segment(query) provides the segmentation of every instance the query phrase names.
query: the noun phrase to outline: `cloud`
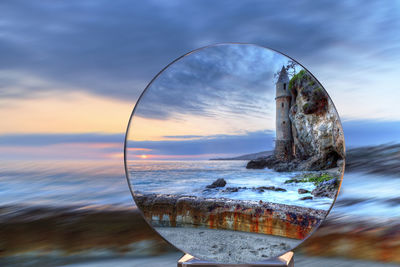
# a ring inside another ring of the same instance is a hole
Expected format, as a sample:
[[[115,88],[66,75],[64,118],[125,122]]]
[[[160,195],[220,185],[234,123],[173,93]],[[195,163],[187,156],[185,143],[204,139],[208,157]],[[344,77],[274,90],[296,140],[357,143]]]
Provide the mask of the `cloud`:
[[[124,134],[106,134],[93,133],[89,134],[20,134],[0,135],[0,158],[4,160],[17,159],[31,160],[46,159],[114,159],[122,160]],[[194,158],[209,158],[217,156],[232,156],[269,150],[273,149],[274,132],[270,131],[257,131],[243,134],[231,135],[212,135],[208,136],[190,135],[164,136],[168,140],[154,141],[129,141],[128,147],[129,160],[139,155],[145,154],[167,159],[176,156]],[[362,120],[344,120],[343,124],[346,146],[351,147],[374,145],[400,142],[400,121]]]
[[[46,160],[51,159],[108,159],[117,158],[121,160],[123,156],[123,146],[124,134],[102,134],[94,133],[88,134],[36,134],[0,135],[0,158],[9,160],[12,159],[22,159],[26,160],[33,159],[37,160],[42,159]],[[156,141],[129,141],[128,150],[128,155],[157,155],[166,156],[170,155],[193,156],[198,156],[222,154],[227,155],[239,155],[245,153],[257,152],[261,150],[267,150],[272,147],[273,137],[274,133],[267,131],[261,131],[238,135],[186,136],[167,136],[172,140]]]
[[[124,134],[112,134],[90,133],[84,133],[80,134],[12,134],[0,135],[0,146],[44,146],[60,144],[83,143],[95,144],[100,143],[112,143],[119,144],[123,143],[124,139]]]
[[[83,134],[12,134],[0,135],[0,159],[5,160],[93,160],[117,160],[121,161],[123,158],[123,150],[124,134],[81,133]]]
[[[39,89],[22,85],[17,93],[12,92],[26,74],[55,85],[44,90],[82,90],[115,98],[136,100],[148,81],[165,66],[180,55],[199,47],[214,43],[235,41],[256,43],[278,49],[298,59],[323,77],[329,79],[333,72],[342,75],[346,72],[355,74],[357,70],[376,70],[384,74],[376,62],[384,62],[389,65],[399,61],[400,51],[398,44],[400,40],[399,7],[395,1],[389,3],[362,1],[327,1],[317,2],[308,0],[292,2],[272,1],[167,1],[82,1],[23,1],[5,0],[0,3],[1,14],[0,19],[0,69],[14,72],[18,79],[2,79],[0,97],[26,97],[34,95]],[[58,89],[58,84],[63,84],[62,88]]]
[[[195,139],[185,140],[185,137],[180,140],[147,141],[128,141],[128,148],[146,148],[151,150],[145,154],[154,155],[177,155],[181,156],[190,155],[214,155],[221,154],[238,155],[269,150],[273,149],[273,143],[274,133],[269,131],[258,131],[240,135],[223,135],[205,136]],[[128,159],[130,159],[129,155],[135,156],[144,152],[129,150]]]
[[[168,136],[163,136],[163,138],[174,139],[191,139],[204,137],[200,135],[170,135]]]
[[[271,116],[272,107],[268,107],[275,97],[274,92],[275,88],[273,80],[273,76],[288,59],[280,54],[264,48],[256,46],[237,44],[211,46],[200,50],[177,61],[162,72],[152,83],[139,101],[134,115],[144,117],[162,119],[172,116],[181,116],[185,114],[222,117],[227,116],[237,116],[246,115],[250,117],[264,117]]]
[[[260,131],[239,135],[223,135],[201,136],[172,136],[175,140],[149,141],[129,141],[128,147],[135,148],[144,148],[151,149],[145,154],[154,155],[181,155],[222,154],[239,155],[258,152],[268,150],[273,150],[274,145],[273,141],[274,137],[274,133],[269,131]],[[347,147],[375,145],[387,143],[400,143],[400,121],[361,120],[343,121],[343,128]],[[131,155],[136,155],[143,154],[143,151],[133,151]]]

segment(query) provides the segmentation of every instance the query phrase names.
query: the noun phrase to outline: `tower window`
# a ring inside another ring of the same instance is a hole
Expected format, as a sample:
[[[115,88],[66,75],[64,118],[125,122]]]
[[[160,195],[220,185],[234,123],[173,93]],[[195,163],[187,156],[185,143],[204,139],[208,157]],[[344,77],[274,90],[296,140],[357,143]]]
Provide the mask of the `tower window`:
[[[284,103],[281,104],[282,108],[284,107]]]
[[[286,83],[283,84],[284,90],[286,90]]]
[[[283,125],[285,125],[285,121],[283,121]]]

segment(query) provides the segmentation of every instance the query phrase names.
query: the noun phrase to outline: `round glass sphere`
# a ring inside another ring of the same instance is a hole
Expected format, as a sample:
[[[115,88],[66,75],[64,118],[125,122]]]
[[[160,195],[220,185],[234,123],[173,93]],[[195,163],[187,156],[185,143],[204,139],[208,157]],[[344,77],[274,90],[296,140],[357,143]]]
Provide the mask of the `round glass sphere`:
[[[141,95],[133,111],[127,132],[125,148],[125,161],[128,179],[135,202],[149,224],[165,239],[179,249],[200,259],[222,263],[253,263],[279,256],[297,246],[317,228],[328,214],[337,196],[342,179],[345,155],[344,137],[340,119],[333,103],[326,91],[310,72],[293,59],[273,50],[250,44],[218,44],[193,51],[177,59],[157,74]]]

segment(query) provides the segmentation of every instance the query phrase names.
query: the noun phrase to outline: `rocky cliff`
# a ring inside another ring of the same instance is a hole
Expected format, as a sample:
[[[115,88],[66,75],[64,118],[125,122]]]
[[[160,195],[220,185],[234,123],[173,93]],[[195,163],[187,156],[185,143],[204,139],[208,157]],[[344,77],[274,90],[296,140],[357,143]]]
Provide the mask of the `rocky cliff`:
[[[317,81],[308,73],[302,70],[291,79],[289,87],[293,96],[290,112],[295,149],[295,158],[303,160],[307,160],[310,168],[315,169],[323,169],[336,167],[338,159],[343,159],[345,155],[343,133],[338,114],[331,100],[325,91]]]
[[[273,156],[266,157],[250,161],[246,168],[272,168],[278,171],[311,170],[320,170],[332,168],[342,165],[345,154],[343,133],[339,117],[331,100],[326,92],[318,82],[306,71],[302,70],[291,79],[289,85],[289,89],[291,92],[291,106],[289,115],[292,127],[292,133],[294,144],[294,159],[288,162],[284,162]]]

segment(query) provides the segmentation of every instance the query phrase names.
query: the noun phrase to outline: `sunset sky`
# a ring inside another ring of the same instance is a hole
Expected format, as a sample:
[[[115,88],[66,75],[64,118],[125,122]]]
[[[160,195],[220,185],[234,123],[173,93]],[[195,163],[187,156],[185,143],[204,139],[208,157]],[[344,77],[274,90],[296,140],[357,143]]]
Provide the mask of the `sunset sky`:
[[[130,114],[141,92],[156,74],[175,59],[199,47],[222,42],[252,43],[273,48],[291,56],[313,73],[329,93],[342,119],[347,147],[400,141],[400,86],[398,80],[400,65],[400,6],[398,2],[385,3],[364,1],[329,2],[299,1],[295,3],[262,1],[134,1],[5,1],[0,2],[0,160],[93,159],[122,160],[123,141]],[[240,154],[244,145],[250,147],[269,134],[264,127],[250,124],[246,132],[218,124],[210,131],[195,134],[178,122],[171,124],[171,134],[162,134],[145,120],[166,120],[165,116],[150,109],[142,111],[142,131],[137,141],[150,147],[152,139],[160,148],[158,158],[207,158],[211,152],[207,147],[219,146],[222,154]],[[204,107],[187,102],[175,103],[176,98],[166,91],[159,99],[178,112],[190,109],[196,114],[204,115]],[[203,125],[205,120],[193,118],[192,124]],[[264,71],[262,65],[254,64],[260,74]],[[254,55],[251,60],[261,59],[262,55]],[[144,150],[137,155],[147,155],[149,151]],[[241,101],[239,97],[228,101]],[[170,150],[169,156],[162,153]],[[232,146],[241,143],[240,147]]]
[[[129,148],[147,148],[148,158],[160,158],[159,154],[171,157],[192,159],[237,155],[258,152],[272,148],[275,131],[275,96],[274,73],[278,72],[288,62],[289,58],[271,50],[259,46],[239,44],[228,44],[208,47],[193,52],[175,62],[157,76],[145,92],[136,108],[129,132]],[[129,159],[142,158],[142,151],[134,150],[129,150]]]

